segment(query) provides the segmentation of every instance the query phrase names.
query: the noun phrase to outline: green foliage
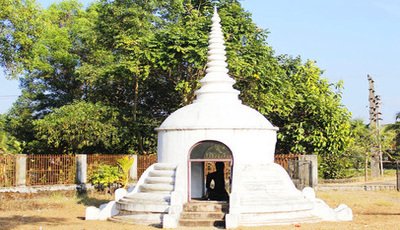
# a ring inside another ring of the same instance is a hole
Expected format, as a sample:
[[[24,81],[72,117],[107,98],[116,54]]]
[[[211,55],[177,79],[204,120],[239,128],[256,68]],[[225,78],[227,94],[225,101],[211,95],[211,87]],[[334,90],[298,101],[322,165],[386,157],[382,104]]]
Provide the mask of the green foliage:
[[[10,153],[17,154],[21,153],[22,148],[21,144],[22,145],[16,138],[6,131],[5,130],[5,116],[1,114],[0,115],[0,154],[5,153]]]
[[[369,161],[369,157],[371,153],[371,149],[374,144],[374,139],[371,131],[368,126],[363,123],[363,120],[351,120],[351,136],[352,138],[349,147],[346,152],[348,156],[348,158],[351,162],[351,167],[355,169],[360,170],[365,168],[365,162],[367,157],[367,162]]]
[[[385,127],[384,131],[390,133],[389,136],[391,137],[387,138],[386,138],[386,142],[388,142],[387,140],[391,140],[388,145],[391,146],[391,151],[388,152],[388,156],[389,155],[391,159],[395,159],[399,160],[400,158],[400,112],[396,114],[396,120],[394,124],[390,124]]]
[[[97,166],[95,170],[93,171],[91,176],[89,180],[96,188],[100,190],[104,190],[104,188],[110,188],[116,184],[120,185],[124,188],[126,188],[129,182],[129,171],[134,161],[134,158],[127,156],[124,157],[117,160],[118,166],[102,165]]]
[[[119,183],[120,179],[120,173],[118,169],[118,167],[114,166],[104,165],[100,165],[93,173],[89,180],[96,188],[100,190],[104,190],[104,188],[110,188],[113,184],[118,183]]]
[[[367,125],[364,124],[362,120],[351,120],[351,137],[350,141],[349,146],[346,150],[341,161],[345,162],[346,168],[365,172],[365,165],[367,162],[367,169],[369,166],[370,158],[373,150],[375,151],[380,144],[384,160],[387,159],[392,160],[396,159],[395,148],[396,148],[395,137],[395,132],[391,129],[392,125],[388,125],[380,129],[379,132],[380,140],[377,139],[377,129],[372,129]],[[340,175],[348,177],[353,176],[350,174],[348,175]]]
[[[105,151],[110,150],[119,142],[118,130],[117,126],[118,124],[116,119],[118,115],[116,111],[109,107],[103,105],[99,103],[76,102],[72,104],[67,105],[55,110],[41,119],[34,122],[37,138],[41,140],[47,141],[47,144],[56,150],[65,153],[87,153],[92,152],[98,149]]]
[[[279,56],[276,62],[270,61],[275,67],[269,71],[273,74],[266,76],[260,76],[255,79],[254,87],[246,92],[249,96],[250,100],[246,101],[249,105],[258,110],[268,118],[274,125],[279,127],[277,149],[277,153],[287,153],[316,154],[320,156],[319,164],[324,178],[333,178],[340,177],[341,171],[346,165],[343,159],[347,147],[350,141],[350,114],[346,108],[341,104],[341,84],[331,84],[325,79],[321,77],[322,71],[317,67],[313,61],[306,61],[304,64],[300,58],[294,58],[287,56]]]
[[[126,188],[129,182],[129,171],[131,167],[134,162],[134,158],[127,156],[124,157],[117,160],[118,166],[121,174],[120,177],[120,181],[124,189],[125,188]]]
[[[400,160],[400,154],[398,145],[399,146],[397,142],[398,135],[395,130],[390,129],[390,124],[388,127],[384,127],[381,129],[380,138],[380,142],[383,154],[383,160]]]

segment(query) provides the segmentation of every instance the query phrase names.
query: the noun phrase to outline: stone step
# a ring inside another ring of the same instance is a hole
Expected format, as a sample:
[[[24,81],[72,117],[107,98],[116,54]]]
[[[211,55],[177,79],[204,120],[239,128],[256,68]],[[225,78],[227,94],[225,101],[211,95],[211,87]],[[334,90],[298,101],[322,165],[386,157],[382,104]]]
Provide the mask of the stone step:
[[[259,203],[260,204],[255,203],[251,204],[241,204],[241,213],[267,213],[282,212],[301,211],[305,211],[313,209],[313,205],[309,203],[294,203],[296,202],[290,203],[286,203],[282,202],[282,203],[269,204],[265,204]]]
[[[163,212],[149,212],[137,211],[133,211],[119,210],[118,216],[123,216],[136,215],[134,216],[140,215],[155,214],[160,215],[162,214],[163,215],[167,213]]]
[[[294,199],[289,198],[285,198],[279,199],[279,197],[276,198],[264,199],[261,197],[242,197],[240,203],[243,205],[267,205],[271,206],[278,205],[299,204],[304,205],[313,203],[304,198]]]
[[[225,202],[214,202],[204,201],[202,202],[194,202],[186,203],[183,208],[183,211],[188,212],[227,212],[229,208],[229,205]]]
[[[254,184],[245,184],[241,190],[246,192],[261,191],[267,191],[270,193],[276,193],[278,194],[285,190],[288,187],[282,186],[273,186],[266,184],[262,184],[265,182]]]
[[[120,198],[119,202],[124,203],[133,203],[150,204],[157,204],[168,205],[171,203],[168,201],[163,200],[147,199],[149,200],[141,199],[137,199],[133,197],[125,197],[121,199]]]
[[[243,173],[250,174],[253,172],[262,172],[266,169],[275,169],[277,165],[274,163],[267,163],[263,164],[248,164],[243,167],[241,172]],[[267,174],[266,172],[265,174]],[[253,173],[252,175],[254,175]]]
[[[125,199],[132,200],[132,202],[139,202],[144,201],[149,202],[147,201],[160,202],[170,202],[170,194],[163,194],[155,193],[149,192],[151,193],[143,192],[138,192],[140,193],[135,193],[128,195],[122,198]]]
[[[175,175],[175,170],[153,170],[149,172],[149,176],[152,177],[174,177]]]
[[[116,204],[116,208],[119,210],[125,211],[144,212],[150,212],[163,213],[167,213],[169,210],[169,204],[148,203],[138,203],[126,202],[118,201]]]
[[[281,180],[277,180],[272,178],[268,180],[265,178],[261,178],[257,179],[253,179],[249,180],[247,179],[242,181],[242,186],[247,186],[256,185],[260,183],[263,183],[269,186],[270,187],[281,187],[285,186],[283,185]]]
[[[299,203],[297,202],[304,203],[310,203],[309,200],[305,199],[304,196],[292,196],[288,195],[286,196],[282,196],[282,192],[281,194],[275,194],[269,195],[271,194],[265,195],[259,195],[251,193],[247,193],[249,194],[243,195],[240,197],[240,201],[246,203],[260,203],[273,204],[277,203],[278,204],[283,202],[284,203],[289,203],[294,202]]]
[[[174,184],[175,180],[175,177],[148,177],[145,179],[145,183],[150,184]]]
[[[278,180],[280,179],[289,177],[286,171],[279,165],[274,165],[270,164],[272,165],[250,165],[241,170],[241,177],[243,178],[247,178],[250,180],[257,178],[262,178],[265,180]]]
[[[220,220],[224,220],[225,214],[226,213],[220,212],[182,212],[181,215],[181,219],[209,219]]]
[[[323,220],[315,216],[314,216],[309,212],[299,211],[301,212],[287,212],[265,213],[250,213],[246,214],[242,213],[240,219],[240,225],[247,226],[252,226],[273,225],[293,224],[298,223],[310,223],[319,222]]]
[[[109,218],[110,221],[125,223],[133,224],[152,225],[159,226],[161,227],[163,216],[166,214],[162,213],[147,213],[143,214],[139,214],[123,215],[119,215]]]
[[[172,192],[174,189],[174,185],[166,184],[149,184],[145,183],[145,184],[140,185],[140,188],[139,186],[141,192]]]
[[[159,170],[176,170],[177,166],[174,164],[160,163],[158,163],[154,165],[154,169]]]
[[[246,178],[250,179],[254,178],[258,178],[255,175],[264,177],[270,179],[276,178],[276,174],[271,174],[270,172],[271,170],[276,171],[276,168],[263,168],[261,167],[257,169],[252,167],[240,172],[244,175],[248,177],[243,177]]]
[[[186,227],[225,227],[225,221],[221,220],[205,219],[181,219],[179,222],[179,226]]]

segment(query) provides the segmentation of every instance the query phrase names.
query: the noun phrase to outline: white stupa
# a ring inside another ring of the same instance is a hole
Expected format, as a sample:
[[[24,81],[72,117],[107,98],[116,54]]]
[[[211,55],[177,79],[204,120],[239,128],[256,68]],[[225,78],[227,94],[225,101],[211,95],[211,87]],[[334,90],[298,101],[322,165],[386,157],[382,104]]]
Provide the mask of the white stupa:
[[[212,20],[212,26],[209,41],[208,61],[206,75],[201,81],[201,88],[196,91],[196,101],[172,113],[161,125],[158,129],[158,162],[147,169],[133,190],[115,204],[120,213],[112,218],[122,221],[133,221],[137,223],[162,224],[163,227],[169,228],[178,227],[184,205],[188,203],[201,200],[205,194],[205,162],[224,161],[230,168],[231,174],[229,184],[230,189],[229,208],[226,212],[225,223],[227,228],[246,226],[284,224],[330,220],[351,220],[351,210],[342,205],[339,211],[330,209],[323,201],[316,199],[312,189],[307,188],[305,193],[297,190],[285,170],[280,166],[274,163],[274,156],[277,128],[272,125],[265,117],[255,110],[242,104],[238,97],[239,91],[233,88],[234,81],[228,74],[223,36],[220,23],[220,18],[215,10]]]

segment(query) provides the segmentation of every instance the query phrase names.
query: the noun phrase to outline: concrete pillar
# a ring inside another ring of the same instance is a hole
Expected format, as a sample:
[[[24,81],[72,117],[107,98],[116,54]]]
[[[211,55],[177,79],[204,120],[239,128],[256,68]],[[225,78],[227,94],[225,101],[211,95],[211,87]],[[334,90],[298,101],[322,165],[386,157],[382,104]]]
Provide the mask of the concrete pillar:
[[[287,171],[289,175],[292,180],[294,179],[298,179],[298,160],[293,159],[289,159],[288,162],[288,166]]]
[[[131,156],[134,160],[132,165],[129,171],[130,178],[134,180],[135,181],[136,181],[140,178],[136,178],[138,177],[137,173],[138,157],[137,155],[131,155],[130,158]]]
[[[373,153],[371,157],[370,167],[371,169],[371,177],[379,177],[381,175],[380,172],[380,164],[379,155],[377,153]]]
[[[396,178],[397,184],[396,182],[397,190],[398,191],[400,192],[400,162],[398,161],[396,161]]]
[[[317,155],[302,155],[300,156],[299,157],[299,174],[300,179],[304,179],[304,185],[307,186],[315,188],[318,184],[318,166]]]
[[[77,154],[76,157],[76,180],[77,184],[86,184],[87,182],[87,155],[85,154]]]
[[[15,167],[16,173],[16,186],[26,186],[27,165],[27,155],[25,154],[17,154],[16,159],[16,169]]]

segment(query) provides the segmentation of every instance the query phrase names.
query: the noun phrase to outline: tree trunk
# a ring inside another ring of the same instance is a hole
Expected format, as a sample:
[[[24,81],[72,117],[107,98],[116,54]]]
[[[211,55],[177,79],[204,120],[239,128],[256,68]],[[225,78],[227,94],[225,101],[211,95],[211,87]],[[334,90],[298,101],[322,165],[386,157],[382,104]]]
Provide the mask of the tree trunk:
[[[138,77],[135,77],[134,84],[134,94],[133,113],[133,122],[134,122],[136,127],[138,127],[137,122],[137,117],[138,103],[139,81]],[[140,132],[141,131],[137,128],[135,131],[137,140],[138,142],[138,148],[139,154],[142,154],[144,152],[143,147],[142,138]]]

